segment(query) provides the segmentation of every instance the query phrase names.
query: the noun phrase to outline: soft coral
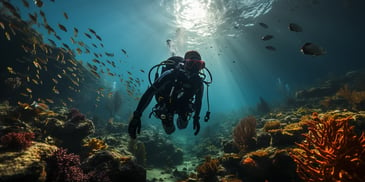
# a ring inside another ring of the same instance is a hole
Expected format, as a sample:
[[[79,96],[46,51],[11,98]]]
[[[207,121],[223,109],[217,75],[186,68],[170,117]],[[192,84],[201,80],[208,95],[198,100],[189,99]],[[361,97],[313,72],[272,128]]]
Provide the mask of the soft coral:
[[[15,132],[10,132],[0,138],[0,141],[2,145],[9,149],[13,149],[20,150],[25,149],[31,146],[32,141],[35,137],[34,133],[30,132],[23,132],[19,133]]]

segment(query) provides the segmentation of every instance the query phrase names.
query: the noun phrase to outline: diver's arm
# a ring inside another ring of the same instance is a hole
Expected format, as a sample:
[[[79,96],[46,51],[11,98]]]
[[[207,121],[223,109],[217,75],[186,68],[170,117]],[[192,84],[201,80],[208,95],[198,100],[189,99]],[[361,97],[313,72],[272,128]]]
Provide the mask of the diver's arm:
[[[152,87],[152,86],[148,88],[141,98],[135,111],[135,114],[142,115],[142,114],[145,109],[150,103],[153,97],[156,92],[156,87]]]
[[[172,76],[172,72],[167,71],[159,77],[146,91],[141,98],[137,107],[135,111],[135,114],[142,115],[143,112],[150,103],[154,95],[159,91],[164,88],[167,84],[171,82],[171,81],[170,77]]]

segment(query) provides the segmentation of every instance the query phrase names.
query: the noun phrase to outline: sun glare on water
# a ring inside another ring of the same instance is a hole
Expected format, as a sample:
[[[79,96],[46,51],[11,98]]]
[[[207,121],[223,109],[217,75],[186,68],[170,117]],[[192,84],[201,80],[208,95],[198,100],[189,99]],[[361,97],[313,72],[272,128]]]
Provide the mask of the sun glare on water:
[[[210,35],[214,32],[216,27],[214,21],[214,13],[210,11],[210,7],[211,1],[188,0],[183,0],[181,1],[175,1],[174,8],[176,20],[176,24],[177,26],[186,30],[190,32],[196,33],[201,36],[205,36]]]

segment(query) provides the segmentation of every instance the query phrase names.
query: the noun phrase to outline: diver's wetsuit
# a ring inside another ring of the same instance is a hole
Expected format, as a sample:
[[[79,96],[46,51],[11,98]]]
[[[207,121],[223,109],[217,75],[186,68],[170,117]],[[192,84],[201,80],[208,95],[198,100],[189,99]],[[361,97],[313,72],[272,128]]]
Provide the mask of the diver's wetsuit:
[[[203,90],[204,88],[202,79],[197,73],[191,74],[182,69],[172,69],[164,72],[146,91],[143,95],[139,103],[135,112],[142,114],[145,109],[151,101],[155,94],[157,100],[162,99],[162,102],[168,103],[168,111],[172,114],[176,113],[181,114],[194,111],[194,118],[199,118],[202,102]],[[192,109],[190,107],[193,100]]]

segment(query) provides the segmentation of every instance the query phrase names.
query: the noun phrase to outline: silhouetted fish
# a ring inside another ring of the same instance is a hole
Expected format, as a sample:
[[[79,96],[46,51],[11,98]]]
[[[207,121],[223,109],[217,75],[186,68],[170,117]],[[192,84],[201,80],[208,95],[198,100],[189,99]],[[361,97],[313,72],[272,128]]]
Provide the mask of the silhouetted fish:
[[[43,2],[40,0],[34,0],[34,4],[38,6],[36,7],[42,7],[43,6]]]
[[[58,24],[58,26],[62,31],[67,32],[67,30],[65,26],[61,24]]]
[[[326,53],[325,49],[313,43],[308,42],[306,43],[302,46],[301,51],[303,54],[317,56],[321,55],[326,54]]]
[[[273,46],[267,46],[265,47],[267,50],[276,51],[276,48]]]
[[[302,27],[297,24],[293,23],[290,23],[288,28],[289,28],[290,31],[297,32],[302,32],[303,31]]]
[[[268,40],[272,39],[274,36],[270,35],[266,35],[261,38],[261,39],[265,41]]]
[[[268,28],[268,25],[262,22],[260,22],[259,25],[264,28]]]

